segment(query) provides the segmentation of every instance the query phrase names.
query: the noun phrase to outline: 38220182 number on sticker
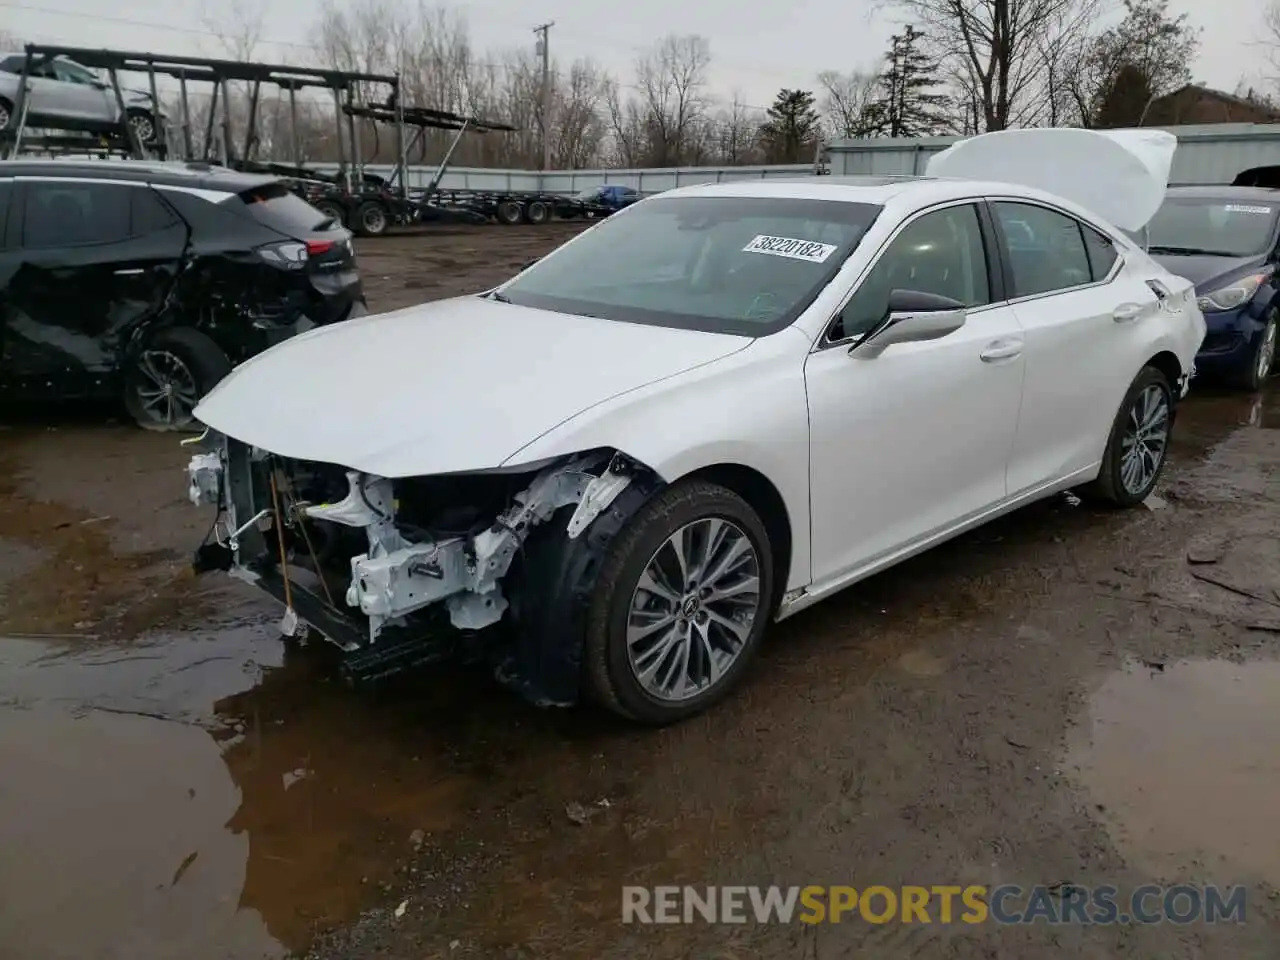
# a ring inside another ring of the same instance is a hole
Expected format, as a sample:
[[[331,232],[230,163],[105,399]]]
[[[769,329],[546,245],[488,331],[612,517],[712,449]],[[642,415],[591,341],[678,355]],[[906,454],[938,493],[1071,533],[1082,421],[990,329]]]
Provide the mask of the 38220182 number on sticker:
[[[792,238],[763,235],[758,235],[743,248],[743,252],[757,253],[783,257],[817,263],[823,263],[837,249],[837,245]]]

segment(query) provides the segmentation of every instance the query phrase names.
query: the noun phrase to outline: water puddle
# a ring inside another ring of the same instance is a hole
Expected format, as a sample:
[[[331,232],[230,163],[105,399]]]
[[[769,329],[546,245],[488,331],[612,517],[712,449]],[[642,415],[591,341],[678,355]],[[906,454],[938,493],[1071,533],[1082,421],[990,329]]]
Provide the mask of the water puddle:
[[[14,959],[114,955],[140,960],[276,956],[304,949],[318,934],[349,921],[388,892],[412,849],[447,829],[463,804],[469,780],[421,757],[421,732],[399,711],[381,711],[320,675],[313,656],[285,662],[269,625],[243,624],[215,632],[168,636],[121,647],[0,637],[0,748],[5,774],[0,793],[0,944],[23,946]]]
[[[1280,789],[1280,753],[1275,748],[1280,722],[1280,660],[1239,664],[1219,659],[1166,664],[1135,664],[1111,676],[1093,697],[1088,742],[1073,749],[1069,760],[1126,858],[1164,880],[1199,878],[1205,882],[1233,883],[1263,881],[1280,886],[1280,821],[1275,816]]]

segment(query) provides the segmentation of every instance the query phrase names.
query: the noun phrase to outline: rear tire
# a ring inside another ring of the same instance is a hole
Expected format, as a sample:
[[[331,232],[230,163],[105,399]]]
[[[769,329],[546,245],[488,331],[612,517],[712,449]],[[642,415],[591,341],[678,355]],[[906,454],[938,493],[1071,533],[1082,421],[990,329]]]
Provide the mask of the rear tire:
[[[540,200],[535,200],[528,203],[523,210],[523,217],[526,222],[532,225],[544,225],[552,219],[552,211],[550,205]]]
[[[512,200],[505,200],[498,203],[493,216],[499,224],[510,226],[520,223],[523,218],[523,212],[520,204]]]
[[[362,202],[357,208],[354,215],[354,229],[359,235],[369,237],[382,235],[386,232],[390,224],[390,215],[384,204],[375,200]]]
[[[316,210],[320,212],[324,215],[333,219],[335,223],[342,226],[346,226],[347,212],[344,206],[332,200],[320,200],[313,204]]]
[[[231,371],[233,365],[224,351],[208,336],[192,328],[174,327],[158,332],[130,362],[125,372],[125,405],[131,417],[143,428],[158,431],[190,430],[196,423],[191,413],[199,401]]]
[[[1266,383],[1274,368],[1280,313],[1274,308],[1270,308],[1266,316],[1266,323],[1258,338],[1258,342],[1251,356],[1249,369],[1240,375],[1236,385],[1243,390],[1255,392],[1261,389]]]
[[[12,113],[12,105],[6,98],[0,98],[0,130],[4,129],[8,126]]]
[[[1158,368],[1149,366],[1143,368],[1128,390],[1113,422],[1098,477],[1077,491],[1083,498],[1117,507],[1132,507],[1145,501],[1158,482],[1166,461],[1174,411],[1174,394],[1167,378]]]
[[[144,146],[153,146],[158,143],[158,131],[152,113],[143,110],[136,109],[127,111],[127,121],[140,142]]]

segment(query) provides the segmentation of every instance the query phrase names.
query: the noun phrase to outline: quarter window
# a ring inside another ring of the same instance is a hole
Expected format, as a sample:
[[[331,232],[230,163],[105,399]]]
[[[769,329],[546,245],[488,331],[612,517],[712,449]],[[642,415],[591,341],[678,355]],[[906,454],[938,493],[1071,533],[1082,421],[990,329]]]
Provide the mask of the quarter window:
[[[916,291],[945,296],[971,307],[991,303],[987,260],[976,206],[968,204],[925,214],[908,225],[889,245],[855,291],[832,332],[831,339],[837,340],[864,334],[882,322],[887,314],[890,294],[896,289]]]
[[[1102,281],[1109,275],[1119,255],[1112,241],[1098,232],[1087,226],[1081,226],[1084,237],[1091,269],[1093,281]]]
[[[130,213],[131,195],[136,188],[112,184],[89,183],[69,181],[35,181],[26,183],[23,222],[23,245],[30,248],[49,248],[118,242],[130,236]]]
[[[1041,206],[1008,202],[997,202],[992,205],[1002,230],[1012,274],[1012,296],[1024,297],[1066,289],[1091,282],[1093,275],[1080,224],[1073,218]]]

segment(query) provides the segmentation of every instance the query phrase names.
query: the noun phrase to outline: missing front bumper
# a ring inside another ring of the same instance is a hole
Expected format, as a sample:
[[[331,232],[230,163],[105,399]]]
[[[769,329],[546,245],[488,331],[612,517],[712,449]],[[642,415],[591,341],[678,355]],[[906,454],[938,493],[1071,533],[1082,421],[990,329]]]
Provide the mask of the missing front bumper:
[[[532,474],[529,483],[489,525],[475,534],[434,536],[428,531],[406,536],[400,527],[394,481],[347,470],[347,496],[338,502],[316,504],[293,498],[284,460],[233,440],[215,438],[188,464],[188,491],[193,504],[215,504],[219,512],[211,541],[198,550],[196,571],[223,570],[264,590],[286,606],[286,635],[301,621],[348,651],[381,643],[385,631],[412,631],[425,614],[444,614],[457,631],[477,632],[500,621],[509,606],[501,584],[529,533],[565,507],[574,506],[564,534],[570,539],[578,538],[630,483],[637,465],[613,451],[596,451],[559,461]],[[308,527],[327,524],[362,532],[367,549],[349,556],[349,581],[345,590],[324,589],[324,571],[315,565],[316,586],[305,586],[306,568],[294,568],[286,543],[300,541],[311,547]]]

